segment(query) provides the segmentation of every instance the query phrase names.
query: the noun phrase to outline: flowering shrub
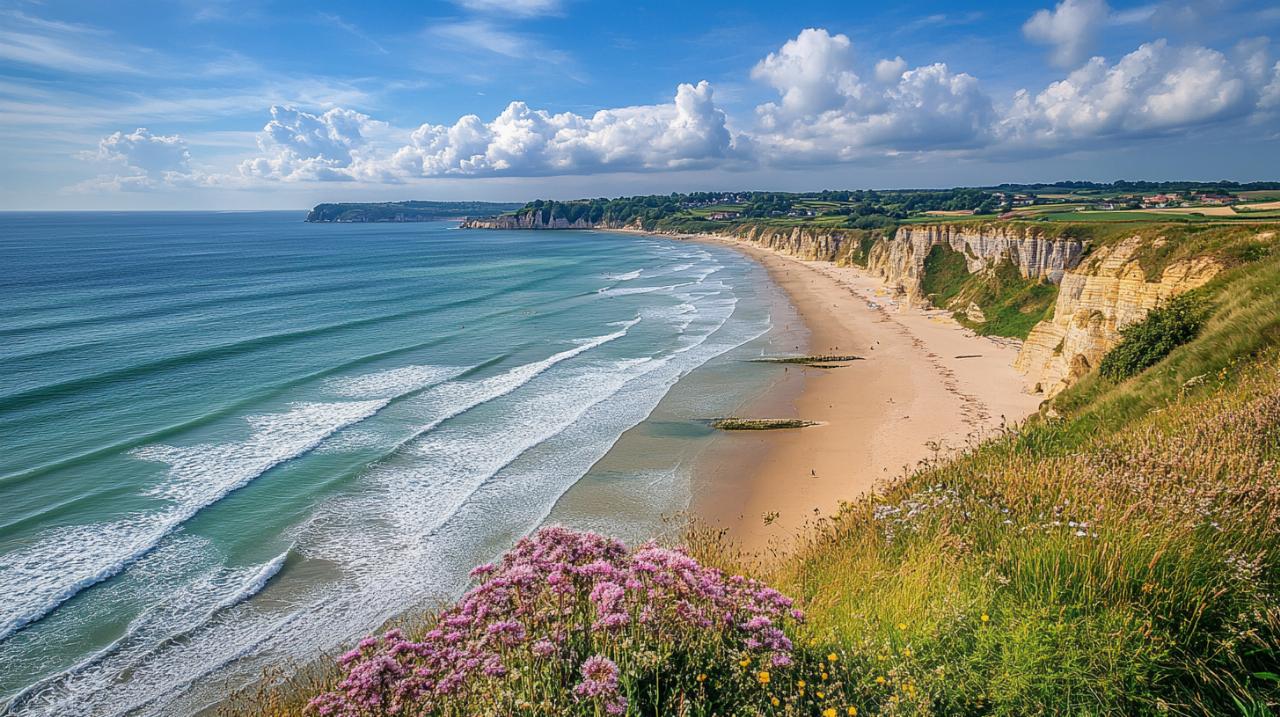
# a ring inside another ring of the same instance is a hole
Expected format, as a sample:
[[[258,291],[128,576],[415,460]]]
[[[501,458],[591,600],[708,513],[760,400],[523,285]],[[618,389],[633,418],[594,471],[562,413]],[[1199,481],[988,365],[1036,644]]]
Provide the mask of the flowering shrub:
[[[685,552],[648,543],[629,553],[620,541],[552,526],[520,541],[497,565],[482,566],[471,573],[482,582],[440,615],[421,638],[413,641],[397,630],[366,639],[340,658],[341,679],[336,689],[311,699],[305,713],[319,717],[365,717],[373,715],[573,714],[678,713],[680,704],[696,700],[702,713],[727,714],[780,703],[768,688],[770,671],[787,670],[793,663],[793,643],[787,632],[804,619],[788,597],[758,582],[702,566]]]

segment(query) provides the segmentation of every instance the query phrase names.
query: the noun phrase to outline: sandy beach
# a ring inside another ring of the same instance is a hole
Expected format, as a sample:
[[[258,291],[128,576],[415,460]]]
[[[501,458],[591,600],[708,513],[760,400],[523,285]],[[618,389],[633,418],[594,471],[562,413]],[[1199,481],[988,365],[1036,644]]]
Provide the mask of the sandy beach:
[[[809,346],[796,346],[797,353],[812,355],[849,354],[864,357],[837,369],[779,365],[779,384],[746,409],[744,416],[759,418],[798,418],[820,422],[818,426],[789,430],[727,432],[700,464],[693,509],[698,518],[725,528],[746,550],[787,549],[787,543],[807,521],[836,512],[841,504],[916,466],[920,461],[953,451],[1035,411],[1041,399],[1023,392],[1023,378],[1011,367],[1018,350],[1017,342],[978,336],[951,319],[947,312],[899,307],[882,282],[859,269],[801,260],[743,242],[716,237],[696,237],[733,246],[760,261],[787,295],[809,330]]]

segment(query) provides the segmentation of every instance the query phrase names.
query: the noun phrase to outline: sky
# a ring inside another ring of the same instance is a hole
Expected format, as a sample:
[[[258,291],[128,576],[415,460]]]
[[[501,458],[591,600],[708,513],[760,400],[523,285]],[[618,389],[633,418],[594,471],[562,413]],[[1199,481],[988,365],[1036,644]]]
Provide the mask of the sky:
[[[365,2],[240,0],[0,0],[0,209],[299,209],[324,201],[356,201],[568,198],[700,190],[789,190],[936,187],[1073,179],[1280,180],[1280,4],[1242,0],[991,2],[628,2],[581,0],[466,0]]]

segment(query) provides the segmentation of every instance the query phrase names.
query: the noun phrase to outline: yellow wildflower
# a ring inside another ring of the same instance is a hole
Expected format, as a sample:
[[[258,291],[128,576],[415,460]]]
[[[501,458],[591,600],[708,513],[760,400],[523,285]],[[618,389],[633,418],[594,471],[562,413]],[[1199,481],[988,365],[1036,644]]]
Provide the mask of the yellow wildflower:
[[[704,673],[700,673],[696,678],[698,682],[705,682],[708,676]]]
[[[741,667],[748,667],[750,664],[750,659],[748,658],[743,658],[739,663]]]
[[[900,630],[906,630],[907,628],[907,624],[905,623],[901,623],[901,622],[897,624],[897,628]]]
[[[760,671],[757,676],[758,680],[761,685],[767,685],[770,681],[770,673],[767,671]]]
[[[827,656],[827,660],[834,663],[838,660],[838,655],[835,653],[831,653]]]
[[[836,717],[837,713],[834,708],[826,708],[822,713],[823,717]]]
[[[776,707],[780,705],[780,701],[776,696],[771,698],[771,704]]]
[[[885,684],[887,682],[886,681],[885,677],[881,676],[877,676],[875,680],[876,684],[881,685]]]
[[[798,680],[797,682],[797,686],[802,689],[806,686],[806,682],[803,680]]]
[[[822,674],[821,672],[821,679],[825,681],[826,680],[827,680],[829,676],[827,672],[823,672]]]
[[[904,648],[902,652],[902,654],[906,657],[910,657],[912,654],[912,650],[909,648]]]
[[[825,698],[825,694],[821,691],[817,691],[816,696],[820,699]]]
[[[989,622],[990,618],[988,614],[987,613],[983,613],[980,618],[981,622],[985,623]]]
[[[856,717],[857,713],[857,707],[851,706],[847,708],[846,712],[849,717]]]

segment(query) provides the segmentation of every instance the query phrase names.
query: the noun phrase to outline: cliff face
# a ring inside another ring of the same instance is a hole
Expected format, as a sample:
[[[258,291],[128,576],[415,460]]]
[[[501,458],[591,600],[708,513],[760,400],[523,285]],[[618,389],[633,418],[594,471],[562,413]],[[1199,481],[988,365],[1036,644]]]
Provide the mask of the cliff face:
[[[867,267],[875,274],[900,290],[911,304],[922,304],[927,302],[920,289],[925,257],[935,245],[945,245],[964,256],[970,273],[976,273],[1006,259],[1014,263],[1023,277],[1046,279],[1055,284],[1061,282],[1065,273],[1076,265],[1084,252],[1084,244],[1081,240],[1044,237],[1037,229],[1019,226],[997,226],[970,224],[950,225],[934,225],[901,226],[892,240],[878,243],[871,251]]]
[[[835,228],[795,228],[743,225],[722,233],[726,236],[803,259],[829,261],[839,264],[864,263],[871,272],[896,289],[911,305],[928,303],[921,289],[925,258],[933,247],[942,244],[961,254],[971,275],[992,268],[998,261],[1012,261],[1023,278],[1043,279],[1060,286],[1052,318],[1035,325],[1024,343],[1014,367],[1027,376],[1027,389],[1052,398],[1098,365],[1105,353],[1120,340],[1119,329],[1142,320],[1150,310],[1174,295],[1204,285],[1224,267],[1215,259],[1203,256],[1174,262],[1161,269],[1158,276],[1148,277],[1136,254],[1149,243],[1165,241],[1137,236],[1098,249],[1085,258],[1086,242],[1078,239],[1046,237],[1037,226],[964,224],[935,224],[900,227],[892,238],[871,239],[867,234]],[[556,219],[547,224],[540,213],[468,220],[463,227],[509,229],[560,229],[623,228]],[[981,308],[971,304],[966,313],[971,321],[984,322]]]
[[[1142,320],[1152,308],[1174,295],[1203,285],[1223,268],[1211,257],[1198,257],[1169,264],[1155,277],[1149,278],[1135,256],[1145,241],[1136,235],[1115,245],[1099,249],[1075,270],[1063,276],[1052,319],[1038,324],[1029,335],[1014,366],[1028,376],[1028,389],[1052,398],[1098,365],[1105,353],[1119,341],[1121,328]]]
[[[829,261],[840,264],[846,263],[853,248],[854,239],[837,229],[791,228],[776,228],[764,226],[751,226],[733,234],[733,238],[748,242],[805,260]]]
[[[593,223],[581,218],[571,222],[561,216],[548,220],[544,216],[545,212],[535,211],[512,215],[508,214],[497,216],[465,219],[461,224],[461,228],[478,229],[537,230],[596,229],[613,229],[628,228],[620,223],[612,222]]]

